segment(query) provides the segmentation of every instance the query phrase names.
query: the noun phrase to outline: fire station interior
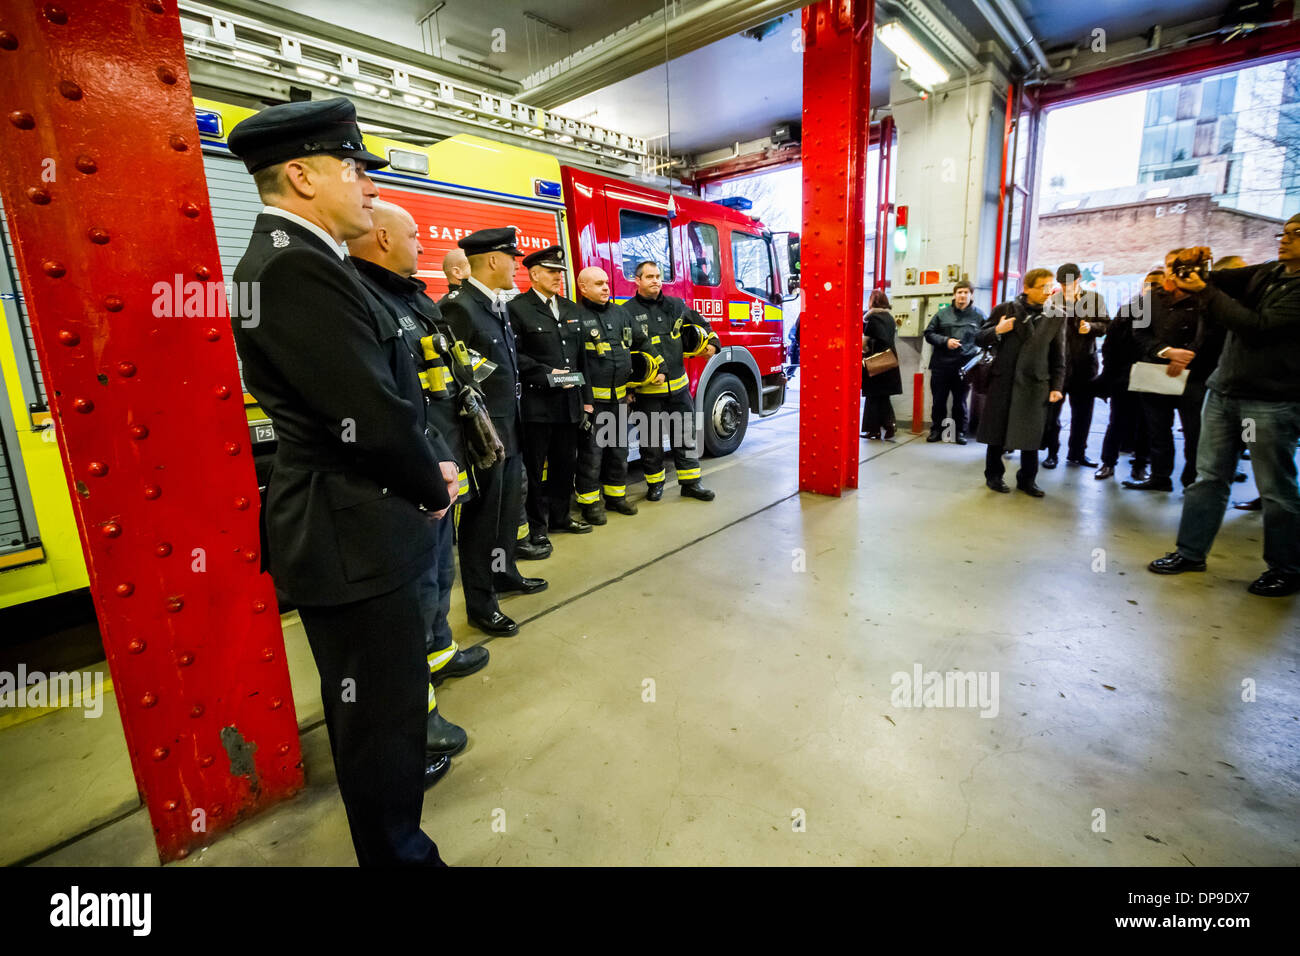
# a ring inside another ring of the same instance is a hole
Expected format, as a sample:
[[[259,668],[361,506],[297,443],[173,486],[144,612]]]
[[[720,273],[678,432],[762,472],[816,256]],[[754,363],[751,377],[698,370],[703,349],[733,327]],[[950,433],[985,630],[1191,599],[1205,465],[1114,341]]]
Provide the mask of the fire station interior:
[[[469,625],[458,586],[449,616],[457,643],[490,649],[485,670],[437,688],[439,711],[469,732],[469,745],[425,796],[422,823],[448,862],[461,865],[1293,865],[1300,856],[1299,598],[1264,599],[1245,590],[1263,568],[1261,511],[1229,508],[1204,574],[1157,578],[1146,564],[1174,547],[1184,495],[1127,490],[1128,450],[1111,481],[1065,463],[1037,475],[1046,497],[995,494],[984,485],[985,445],[926,440],[932,427],[927,325],[963,278],[983,314],[1017,294],[1026,271],[1076,262],[1114,311],[1173,247],[1202,246],[1255,263],[1277,258],[1276,232],[1300,207],[1300,29],[1293,4],[1212,0],[891,0],[803,5],[788,0],[552,1],[179,0],[179,13],[212,201],[223,270],[234,269],[257,205],[242,167],[203,126],[203,114],[344,93],[354,101],[365,134],[435,159],[375,180],[400,201],[439,179],[438,144],[463,133],[552,162],[740,212],[767,246],[754,281],[738,276],[712,320],[739,353],[761,339],[772,364],[730,401],[703,387],[695,401],[724,439],[745,423],[735,451],[702,457],[712,503],[678,496],[669,457],[668,493],[653,504],[634,462],[627,492],[640,511],[582,535],[553,534],[554,554],[522,568],[550,582],[545,592],[502,599],[520,633],[491,639]],[[24,292],[40,259],[16,256],[12,216],[4,229],[3,471],[0,475],[0,673],[102,675],[102,697],[0,706],[0,862],[44,866],[355,865],[334,773],[317,674],[297,611],[281,608],[284,650],[302,754],[302,789],[170,854],[160,849],[148,751],[130,746],[132,713],[116,692],[133,660],[96,621],[112,609],[112,581],[89,574],[58,443]],[[889,295],[901,381],[892,440],[860,435],[856,327],[873,288]],[[443,109],[409,85],[431,76],[488,101],[544,110],[554,123],[534,130],[480,108]],[[976,697],[961,702],[922,693],[927,675],[975,675]],[[577,266],[572,216],[558,199],[540,211]],[[1112,406],[1097,399],[1086,454],[1098,459]],[[1258,497],[1251,461],[1244,459],[1233,503]],[[850,90],[843,49],[870,52]],[[445,289],[440,262],[420,274]],[[1176,479],[1185,436],[1175,423]],[[790,354],[797,319],[802,355]]]

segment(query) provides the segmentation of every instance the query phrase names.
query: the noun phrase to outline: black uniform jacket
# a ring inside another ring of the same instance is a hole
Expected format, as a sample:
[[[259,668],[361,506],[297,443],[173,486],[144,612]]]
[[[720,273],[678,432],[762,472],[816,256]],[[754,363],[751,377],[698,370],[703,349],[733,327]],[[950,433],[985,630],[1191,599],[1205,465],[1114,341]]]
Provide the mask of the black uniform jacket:
[[[576,423],[581,420],[582,405],[591,403],[590,386],[565,388],[549,385],[546,375],[556,368],[583,371],[584,352],[580,324],[580,311],[573,302],[561,296],[556,296],[559,322],[535,291],[528,290],[513,298],[509,304],[509,317],[516,336],[522,395],[522,417],[524,421],[560,423]]]
[[[710,343],[720,348],[720,342],[710,325],[697,311],[686,306],[684,300],[661,293],[655,300],[647,299],[638,294],[629,299],[624,305],[638,333],[649,341],[649,350],[663,359],[660,371],[666,376],[666,382],[638,387],[637,392],[649,394],[665,394],[687,388],[688,377],[685,369],[681,329],[684,322],[702,326]]]
[[[425,413],[416,370],[396,323],[364,287],[356,271],[313,232],[277,215],[258,216],[250,243],[232,278],[239,283],[259,283],[261,308],[253,320],[232,317],[233,335],[242,360],[245,386],[272,418],[278,441],[264,515],[271,572],[281,590],[296,604],[330,607],[388,593],[424,572],[434,561],[435,531],[425,511],[446,508],[449,499],[432,446],[425,435]]]
[[[1044,309],[1045,313],[1063,316],[1065,320],[1066,385],[1087,386],[1097,378],[1100,370],[1097,341],[1108,332],[1111,322],[1104,298],[1093,290],[1083,289],[1073,301],[1066,301],[1060,289],[1052,295]],[[1080,321],[1089,322],[1089,332],[1082,335],[1078,332]]]
[[[459,289],[440,300],[440,308],[453,333],[469,347],[498,366],[481,384],[490,416],[508,456],[519,455],[521,430],[519,369],[517,361],[515,336],[505,312],[499,318],[492,310],[492,301],[476,286],[467,280]]]
[[[621,401],[626,397],[628,380],[631,370],[631,350],[649,351],[649,340],[631,318],[626,309],[611,298],[603,306],[580,296],[576,303],[579,311],[579,323],[584,352],[584,370],[595,401]]]
[[[458,399],[462,387],[450,371],[451,349],[455,342],[449,326],[435,302],[427,296],[425,284],[419,279],[402,276],[382,266],[364,259],[353,257],[352,262],[360,274],[364,285],[388,310],[400,328],[417,369],[425,369],[422,385],[426,411],[427,434],[439,461],[454,461],[461,476],[459,500],[464,500],[469,489],[466,472],[469,466]],[[425,353],[421,340],[432,335],[438,355],[431,359]]]
[[[1037,450],[1040,446],[1048,411],[1050,392],[1063,390],[1065,374],[1064,317],[1031,305],[1022,292],[1016,299],[996,306],[977,337],[978,346],[995,348],[995,356],[990,375],[990,384],[977,432],[977,440],[985,444],[1000,445],[1007,449]],[[997,324],[1009,313],[1017,318],[1012,329],[1000,335],[996,331]]]

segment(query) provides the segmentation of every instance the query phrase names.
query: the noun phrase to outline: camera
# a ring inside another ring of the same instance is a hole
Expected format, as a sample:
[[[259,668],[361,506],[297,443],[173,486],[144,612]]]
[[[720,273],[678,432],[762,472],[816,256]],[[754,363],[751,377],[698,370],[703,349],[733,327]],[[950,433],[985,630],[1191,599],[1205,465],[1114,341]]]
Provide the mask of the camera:
[[[1197,274],[1204,281],[1210,269],[1212,261],[1209,247],[1193,247],[1182,250],[1169,268],[1174,276],[1183,280]]]

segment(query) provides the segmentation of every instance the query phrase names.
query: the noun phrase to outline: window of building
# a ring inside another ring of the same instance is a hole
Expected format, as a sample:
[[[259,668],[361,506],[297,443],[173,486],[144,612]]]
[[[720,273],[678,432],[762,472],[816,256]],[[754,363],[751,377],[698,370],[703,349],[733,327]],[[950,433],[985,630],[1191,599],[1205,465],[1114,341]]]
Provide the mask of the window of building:
[[[1236,116],[1224,116],[1219,120],[1218,129],[1218,148],[1217,152],[1221,155],[1233,152],[1234,148],[1236,125]]]
[[[1193,155],[1199,157],[1212,155],[1215,151],[1215,142],[1216,120],[1197,120],[1195,127],[1195,133],[1193,149]]]
[[[1198,114],[1201,103],[1201,93],[1202,85],[1200,80],[1179,85],[1177,95],[1177,120],[1194,119]]]
[[[1167,161],[1182,161],[1192,157],[1195,132],[1195,121],[1178,121],[1172,128],[1171,134],[1170,153],[1167,157]]]
[[[619,214],[620,232],[620,251],[624,276],[630,279],[634,278],[637,264],[643,261],[653,261],[659,266],[664,282],[673,282],[673,272],[670,229],[667,218],[622,209]]]
[[[733,262],[737,289],[766,300],[773,295],[772,267],[767,244],[761,237],[733,230],[731,237]]]
[[[687,235],[688,245],[688,261],[691,280],[696,285],[715,286],[720,284],[721,272],[718,233],[715,226],[703,223],[693,222],[688,225]]]

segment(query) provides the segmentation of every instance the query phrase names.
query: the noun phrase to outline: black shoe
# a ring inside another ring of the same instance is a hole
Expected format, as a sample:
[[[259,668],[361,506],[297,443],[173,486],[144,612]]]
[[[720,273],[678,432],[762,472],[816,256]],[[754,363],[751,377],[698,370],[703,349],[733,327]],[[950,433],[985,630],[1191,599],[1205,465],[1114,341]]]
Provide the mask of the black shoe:
[[[582,515],[584,520],[593,526],[602,526],[606,524],[607,520],[604,506],[598,502],[591,504],[585,504],[581,506]]]
[[[1249,511],[1262,511],[1262,498],[1258,496],[1255,500],[1234,503],[1233,507],[1238,510]]]
[[[1169,492],[1173,490],[1173,484],[1170,478],[1151,477],[1141,481],[1131,480],[1122,481],[1123,487],[1134,490],[1151,491],[1160,491]]]
[[[489,652],[487,648],[479,646],[464,648],[459,648],[448,663],[431,675],[434,686],[438,686],[445,680],[463,677],[475,673],[487,665],[489,658]]]
[[[890,441],[894,439],[896,434],[896,426],[887,426],[883,432],[883,440]]]
[[[861,436],[866,438],[869,440],[880,440],[881,436],[879,432],[869,432],[865,433],[861,433]]]
[[[985,484],[990,489],[1000,493],[1010,493],[1010,489],[1003,479],[988,479]]]
[[[1186,572],[1203,572],[1207,569],[1205,562],[1196,562],[1186,558],[1177,552],[1171,552],[1160,558],[1156,559],[1149,563],[1148,570],[1158,574],[1169,575],[1178,574]]]
[[[426,759],[441,756],[451,757],[462,751],[468,743],[468,735],[464,729],[446,720],[440,714],[436,706],[428,715],[426,723],[426,740],[425,747]]]
[[[531,560],[541,560],[550,556],[553,550],[553,546],[549,540],[543,537],[541,544],[536,543],[530,538],[517,542],[515,553],[516,559]]]
[[[1234,475],[1233,481],[1236,483],[1242,483],[1247,481],[1248,476],[1243,472],[1238,471]]]
[[[553,532],[560,531],[575,534],[581,534],[590,533],[593,529],[591,524],[584,520],[574,518],[570,515],[563,519],[558,523],[552,522],[549,529]]]
[[[968,444],[968,440],[960,435],[955,439],[955,443],[959,445],[964,445]]]
[[[1146,481],[1149,476],[1148,467],[1144,464],[1136,464],[1131,469],[1131,473],[1130,480],[1136,482]]]
[[[1067,457],[1067,465],[1091,467],[1095,468],[1099,463],[1089,459],[1086,454],[1078,458],[1071,458]]]
[[[638,514],[638,509],[636,505],[628,501],[623,497],[610,497],[606,498],[605,507],[608,511],[613,511],[628,516],[632,516]]]
[[[1282,572],[1270,569],[1262,574],[1248,586],[1247,590],[1253,594],[1270,597],[1284,597],[1300,592],[1300,574]]]
[[[941,436],[939,433],[931,432],[926,439],[927,443],[935,443],[941,441]]]
[[[479,630],[494,636],[512,636],[518,633],[518,625],[511,619],[497,610],[488,618],[477,618],[473,616],[469,616],[469,623]]]
[[[1036,498],[1040,498],[1045,496],[1045,492],[1040,489],[1035,483],[1028,486],[1017,484],[1017,490],[1018,490]]]
[[[688,497],[703,501],[712,501],[715,497],[715,493],[711,490],[701,487],[698,482],[692,482],[680,486],[680,493],[682,497]]]
[[[658,482],[654,483],[649,483],[645,500],[650,501],[658,501],[662,498],[663,490],[663,482]]]
[[[426,757],[426,765],[424,773],[424,789],[427,790],[445,776],[450,766],[450,756],[442,755],[432,758]]]
[[[1042,467],[1048,469],[1055,469],[1059,463],[1056,455],[1049,455],[1042,461]]]
[[[494,576],[494,591],[501,594],[513,593],[532,594],[545,590],[548,586],[548,582],[544,579],[536,577],[522,577],[518,579],[510,579],[503,576]]]
[[[1094,475],[1094,479],[1101,480],[1108,479],[1114,476],[1115,470],[1113,466],[1109,465],[1103,465],[1098,468]]]

